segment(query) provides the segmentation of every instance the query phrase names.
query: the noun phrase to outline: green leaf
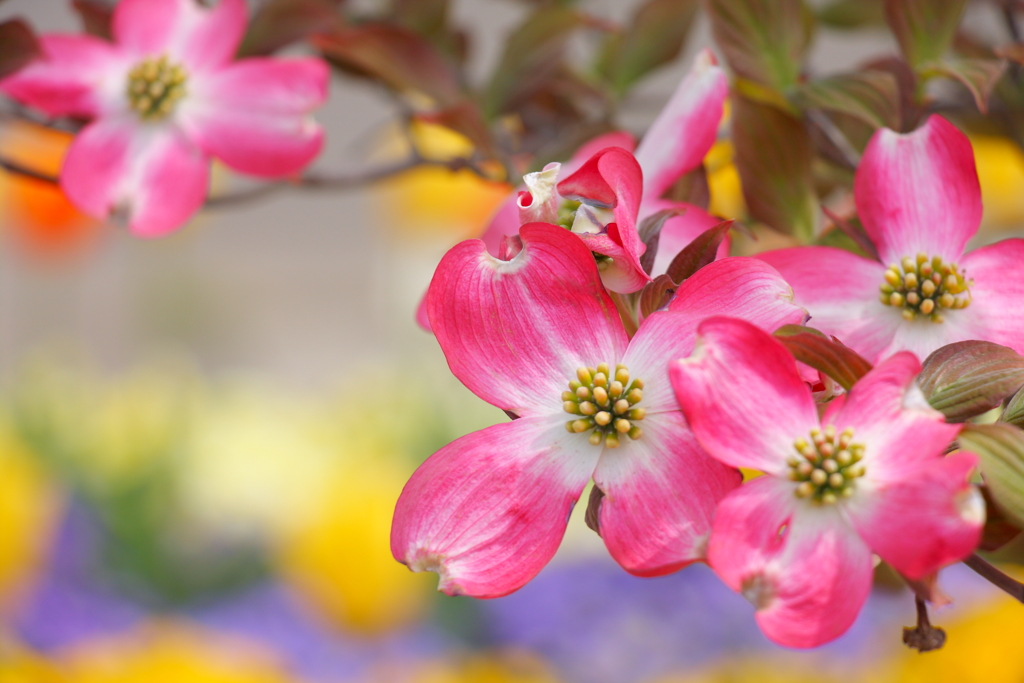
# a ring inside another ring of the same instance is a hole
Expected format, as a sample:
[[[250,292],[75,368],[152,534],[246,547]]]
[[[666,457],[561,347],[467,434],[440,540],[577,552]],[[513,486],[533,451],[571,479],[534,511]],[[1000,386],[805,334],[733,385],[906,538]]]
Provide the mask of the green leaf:
[[[678,287],[667,274],[663,274],[656,277],[652,282],[648,283],[640,293],[639,300],[639,309],[641,316],[645,318],[668,304]]]
[[[885,24],[885,13],[882,0],[837,0],[817,10],[816,15],[819,22],[834,28],[849,29],[880,25]]]
[[[809,134],[803,122],[773,106],[757,102],[737,94],[734,98],[732,133],[735,150],[735,161],[741,180],[744,197],[751,216],[778,231],[796,236],[804,243],[809,243],[815,234],[818,200],[815,194],[812,178],[813,149]]]
[[[885,9],[886,19],[898,42],[905,58],[915,69],[926,62],[937,60],[944,56],[951,44],[965,7],[967,0],[885,0]]]
[[[801,86],[792,97],[799,108],[816,108],[852,116],[875,128],[887,127],[895,130],[900,126],[899,91],[898,84],[894,76],[888,72],[867,70],[859,72],[838,75],[810,82]]]
[[[720,47],[732,69],[741,77],[781,92],[797,84],[800,76],[802,60],[813,30],[813,17],[802,0],[708,0],[706,5],[716,43]]]
[[[976,58],[962,58],[928,62],[920,67],[923,76],[942,75],[957,80],[969,90],[980,112],[987,113],[987,103],[994,88],[1006,69],[1007,63],[1002,60],[996,60]]]
[[[831,339],[815,329],[797,325],[786,325],[775,332],[776,338],[785,345],[797,360],[825,374],[849,391],[857,381],[873,368],[871,364],[854,351],[843,344],[833,337]]]
[[[726,220],[700,234],[674,257],[667,269],[667,274],[675,283],[680,284],[699,270],[715,260],[719,247],[733,224],[734,220]]]
[[[25,66],[41,54],[40,47],[30,27],[20,18],[0,23],[0,78],[10,75]]]
[[[310,41],[335,65],[380,81],[407,97],[415,107],[423,104],[422,95],[432,100],[425,108],[451,106],[459,102],[462,96],[457,73],[452,65],[422,36],[401,27],[382,24],[365,24],[357,27],[336,30],[328,34],[317,34]]]
[[[509,36],[500,62],[492,76],[483,99],[483,110],[486,118],[493,118],[504,111],[507,106],[519,92],[533,89],[559,71],[563,63],[563,51],[570,34],[585,22],[581,14],[569,8],[558,6],[547,6],[536,11]]]
[[[1022,388],[1011,398],[1000,417],[1000,421],[1006,422],[1018,427],[1024,428],[1024,388]]]
[[[72,7],[79,16],[87,33],[107,40],[112,40],[110,27],[114,8],[113,4],[99,0],[73,0]]]
[[[403,26],[424,35],[434,35],[445,31],[447,23],[449,7],[449,0],[393,0],[392,9],[392,14],[397,22]]]
[[[266,55],[295,42],[305,39],[312,34],[331,30],[340,26],[342,19],[337,7],[337,0],[270,0],[261,6],[252,19],[238,53],[239,57]]]
[[[622,36],[610,65],[610,74],[613,88],[620,97],[636,82],[651,71],[674,60],[680,53],[697,13],[700,0],[648,0],[639,7],[631,23]]]
[[[985,425],[968,424],[958,437],[960,447],[979,456],[981,472],[992,498],[1009,521],[1018,527],[1024,526],[1024,431],[1003,422]]]
[[[943,413],[949,422],[961,422],[999,406],[1003,399],[1017,391],[1024,383],[1024,358],[1009,348],[985,341],[965,341],[951,344],[938,349],[925,359],[918,382],[931,406]]]

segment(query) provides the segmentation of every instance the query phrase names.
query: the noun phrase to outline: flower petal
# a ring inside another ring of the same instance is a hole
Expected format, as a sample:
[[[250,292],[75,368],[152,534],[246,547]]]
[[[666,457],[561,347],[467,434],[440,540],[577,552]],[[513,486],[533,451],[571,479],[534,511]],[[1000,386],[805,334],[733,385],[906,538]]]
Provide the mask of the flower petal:
[[[727,496],[719,506],[713,525],[708,554],[709,563],[724,582],[755,604],[757,622],[768,637],[781,645],[792,647],[815,647],[838,637],[853,623],[870,590],[872,579],[872,561],[869,549],[837,512],[836,506],[816,506],[793,496],[793,484],[767,475],[748,482]]]
[[[647,131],[636,151],[636,157],[643,171],[645,197],[658,198],[681,176],[699,166],[716,140],[717,130],[722,117],[724,101],[728,91],[727,79],[710,50],[705,49],[696,57],[694,65],[679,85],[672,97]]]
[[[791,302],[791,289],[771,267],[755,259],[734,257],[710,264],[683,283],[666,311],[659,311],[647,317],[634,337],[622,361],[634,376],[644,380],[644,405],[650,413],[679,409],[667,373],[670,362],[688,356],[692,352],[698,324],[710,315],[720,315],[743,319],[769,332],[783,325],[803,323],[806,312]]]
[[[839,410],[827,416],[839,431],[849,427],[854,430],[853,442],[865,445],[864,463],[867,480],[879,484],[903,480],[922,463],[931,461],[940,455],[961,429],[960,425],[946,423],[942,414],[929,406],[915,380],[921,369],[919,361],[908,351],[893,356],[870,371],[853,386]]]
[[[879,287],[884,281],[885,266],[878,262],[863,258],[844,250],[828,247],[797,247],[760,253],[755,257],[773,266],[793,288],[795,303],[806,308],[810,316],[809,325],[827,334],[832,335],[870,361],[875,362],[891,343],[899,326],[905,322],[899,309],[882,304],[879,300]]]
[[[1024,355],[1024,316],[1020,305],[1024,298],[1024,272],[1020,269],[1024,261],[1024,239],[1008,239],[973,251],[963,256],[962,265],[971,281],[970,289],[972,301],[968,308],[947,313],[945,324],[967,327],[964,338],[989,341],[1009,347]]]
[[[701,444],[710,454],[728,465],[755,469],[770,473],[783,473],[787,468],[786,459],[792,453],[794,440],[806,437],[810,429],[819,425],[817,412],[810,392],[797,371],[796,362],[783,345],[766,332],[745,321],[733,318],[713,317],[705,320],[699,325],[697,345],[691,357],[670,363],[670,377],[677,399],[690,426]]]
[[[641,222],[647,217],[662,210],[671,209],[683,210],[682,214],[668,218],[663,226],[659,237],[658,248],[651,273],[652,277],[665,273],[675,256],[697,237],[707,230],[721,223],[721,219],[708,213],[697,206],[681,202],[648,198],[646,195],[640,209]],[[715,258],[721,259],[728,256],[730,248],[730,240],[727,236],[722,242]]]
[[[498,597],[520,588],[544,567],[557,550],[571,512],[596,465],[601,450],[589,444],[583,435],[567,433],[560,418],[524,418],[469,434],[441,449],[416,470],[397,502],[390,543],[394,557],[414,571],[437,571],[440,575],[439,590],[451,595]]]
[[[945,458],[935,457],[904,469],[905,478],[879,487],[863,497],[856,496],[846,508],[854,526],[873,551],[903,574],[912,579],[919,579],[947,565],[964,559],[978,547],[985,518],[985,504],[979,491],[968,482],[978,458],[972,453],[961,452]]]
[[[716,505],[728,493],[740,484],[742,477],[736,469],[727,467],[710,456],[700,447],[679,411],[647,416],[640,424],[644,434],[636,441],[624,439],[618,449],[604,449],[594,475],[595,484],[604,492],[599,515],[600,532],[614,559],[628,571],[639,576],[655,576],[670,573],[705,557],[707,539]]]
[[[68,35],[46,35],[38,37],[43,56],[1,82],[0,89],[6,94],[24,104],[38,109],[52,117],[63,116],[92,117],[126,106],[124,92],[126,75],[130,60],[113,45],[92,36]]]
[[[636,159],[625,149],[609,146],[596,154],[574,173],[558,183],[557,189],[561,196],[586,202],[590,205],[613,209],[614,224],[609,225],[606,234],[579,234],[591,250],[611,257],[613,261],[602,274],[602,279],[607,287],[613,291],[628,293],[642,288],[650,279],[640,264],[640,257],[646,249],[637,232],[637,222],[642,192],[642,174]]]
[[[982,216],[981,194],[972,148],[966,136],[944,118],[933,114],[922,127],[912,133],[902,134],[886,129],[877,131],[867,146],[856,174],[854,191],[859,217],[885,263],[899,263],[902,258],[922,252],[953,262],[959,261],[966,243],[977,232]]]
[[[183,63],[191,71],[203,71],[222,66],[231,61],[244,35],[247,23],[248,12],[245,0],[221,0],[209,9],[195,0],[121,0],[116,7],[112,20],[112,32],[118,45],[137,56],[165,54]]]
[[[324,131],[311,117],[312,111],[323,104],[327,95],[329,71],[324,61],[316,58],[291,59],[249,58],[197,79],[191,96],[183,103],[181,118],[190,135],[205,152],[221,160],[236,171],[263,177],[280,177],[296,173],[313,160],[323,147]]]
[[[623,131],[614,131],[597,136],[581,145],[567,162],[563,164],[561,171],[562,177],[568,177],[574,173],[597,153],[609,147],[617,147],[632,153],[636,146],[635,138],[630,133]]]
[[[105,219],[114,211],[125,211],[130,229],[139,236],[156,237],[182,226],[203,205],[209,186],[209,159],[175,126],[155,126],[140,124],[134,116],[101,118],[81,131],[70,147],[61,172],[61,187],[73,203],[85,212],[97,218]]]
[[[556,226],[540,223],[524,225],[520,233],[525,248],[510,261],[499,261],[487,253],[481,240],[466,240],[449,251],[439,264],[427,294],[430,322],[453,373],[478,396],[499,407],[522,415],[561,412],[561,395],[580,366],[619,362],[628,342],[616,310],[601,285],[592,254],[574,234]]]

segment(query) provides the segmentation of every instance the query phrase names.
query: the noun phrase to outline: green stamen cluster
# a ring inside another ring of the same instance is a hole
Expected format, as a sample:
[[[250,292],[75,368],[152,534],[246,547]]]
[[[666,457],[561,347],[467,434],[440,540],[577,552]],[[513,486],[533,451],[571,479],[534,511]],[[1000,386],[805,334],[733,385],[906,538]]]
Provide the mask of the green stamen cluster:
[[[932,322],[939,323],[944,321],[941,309],[965,309],[970,303],[969,283],[954,263],[945,263],[942,258],[937,256],[930,259],[922,252],[915,257],[904,257],[899,265],[892,263],[884,273],[885,282],[880,286],[880,299],[883,304],[903,308],[902,315],[908,321],[914,320],[918,314],[928,316]]]
[[[185,84],[188,76],[181,66],[170,63],[165,55],[155,59],[147,58],[132,69],[128,75],[127,93],[131,108],[145,120],[159,120],[170,114],[179,100],[186,96]]]
[[[571,230],[575,219],[576,213],[581,205],[581,202],[573,200],[564,199],[559,207],[558,212],[557,224],[566,229]]]
[[[799,437],[793,444],[798,454],[788,458],[790,480],[800,482],[795,489],[795,495],[799,498],[811,498],[818,503],[833,504],[841,497],[849,497],[853,494],[854,480],[865,474],[865,467],[860,463],[864,454],[864,445],[852,443],[853,429],[847,428],[837,437],[835,427],[830,425],[823,431],[814,427],[810,432],[811,442]]]
[[[639,439],[642,433],[641,427],[633,423],[643,420],[646,412],[644,408],[635,407],[643,398],[643,381],[639,379],[630,380],[628,369],[623,365],[617,365],[613,375],[607,363],[601,363],[595,368],[580,367],[577,371],[577,378],[569,382],[569,390],[562,393],[564,411],[581,417],[566,423],[567,430],[572,433],[582,433],[590,431],[589,442],[596,446],[602,443],[609,448],[619,447],[620,436],[627,435],[632,439]]]

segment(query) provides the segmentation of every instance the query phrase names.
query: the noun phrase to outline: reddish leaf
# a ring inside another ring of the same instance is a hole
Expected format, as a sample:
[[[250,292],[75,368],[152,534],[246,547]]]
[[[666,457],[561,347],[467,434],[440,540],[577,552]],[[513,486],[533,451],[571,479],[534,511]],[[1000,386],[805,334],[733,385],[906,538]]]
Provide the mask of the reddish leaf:
[[[421,114],[418,118],[445,126],[462,134],[472,142],[476,150],[485,156],[492,157],[496,154],[496,147],[490,130],[486,124],[479,109],[476,104],[468,100],[464,100],[456,104],[438,111]]]
[[[639,296],[639,308],[642,319],[668,304],[678,287],[666,273],[658,276],[644,287]]]
[[[72,7],[79,16],[86,32],[92,35],[108,40],[112,39],[110,27],[113,11],[113,3],[102,0],[72,0]]]
[[[1024,358],[1011,349],[994,343],[982,341],[965,341],[947,345],[937,350],[925,359],[918,382],[931,406],[943,413],[949,422],[961,422],[999,406],[1002,401],[1024,385]]]
[[[794,235],[808,244],[815,233],[818,201],[814,191],[812,176],[813,150],[809,134],[803,122],[773,106],[760,103],[738,94],[734,94],[733,122],[732,129],[736,155],[735,162],[740,175],[744,197],[752,217],[778,231]]]
[[[311,42],[330,60],[337,65],[355,72],[381,81],[400,93],[425,95],[441,107],[447,107],[457,103],[462,97],[457,74],[452,65],[440,55],[434,47],[422,37],[407,29],[383,24],[365,24],[357,27],[338,30],[313,36]]]
[[[1009,60],[1018,64],[1024,65],[1024,44],[1017,43],[1002,46],[995,48],[995,53],[998,57]]]
[[[811,328],[795,325],[787,325],[776,331],[775,335],[787,348],[797,360],[827,375],[848,391],[862,377],[873,368],[871,364],[851,349],[845,346],[836,338],[829,338],[820,332]]]
[[[882,0],[837,0],[817,10],[816,15],[819,22],[835,28],[848,29],[879,25],[883,25],[885,21],[885,14]]]
[[[39,45],[30,27],[20,18],[0,23],[0,79],[19,70],[41,54]]]
[[[699,270],[715,260],[719,247],[733,224],[733,220],[727,220],[705,231],[679,252],[673,259],[667,269],[667,274],[676,284],[680,284]]]
[[[898,42],[905,58],[915,68],[926,62],[937,60],[944,56],[951,44],[967,0],[885,0],[886,19]]]
[[[898,84],[892,74],[882,71],[865,70],[831,77],[810,82],[800,87],[794,98],[800,108],[812,107],[845,114],[856,118],[875,128],[896,128],[900,125],[899,96]]]
[[[585,516],[585,521],[588,527],[600,536],[599,519],[599,512],[601,503],[604,496],[604,493],[596,484],[592,487]]]
[[[983,536],[979,548],[984,551],[995,551],[1015,538],[1022,530],[1010,522],[995,501],[988,486],[980,486],[986,505],[986,521],[983,531]]]
[[[1005,71],[1007,65],[1006,61],[976,58],[961,58],[927,63],[920,68],[926,74],[940,74],[957,80],[968,89],[975,101],[977,108],[983,113],[987,113],[987,104],[990,96],[995,86]]]
[[[697,13],[700,0],[646,0],[639,8],[618,43],[610,63],[610,75],[613,89],[621,96],[637,81],[651,71],[674,60],[680,53]]]
[[[877,249],[864,230],[862,224],[855,218],[849,221],[845,220],[823,205],[822,208],[823,213],[833,222],[837,229],[847,236],[870,258],[876,260],[880,260]]]
[[[684,211],[679,209],[665,209],[645,218],[641,223],[638,229],[638,233],[646,248],[640,260],[641,265],[646,272],[650,274],[658,251],[661,231],[666,221],[673,216],[680,215]]]
[[[338,0],[270,0],[261,6],[252,19],[242,44],[239,49],[239,56],[266,55],[295,42],[302,40],[315,33],[329,31],[341,26],[342,18],[338,10]]]
[[[804,53],[809,43],[814,19],[801,0],[707,0],[706,5],[715,39],[733,70],[741,77],[780,92],[785,91],[798,82]]]

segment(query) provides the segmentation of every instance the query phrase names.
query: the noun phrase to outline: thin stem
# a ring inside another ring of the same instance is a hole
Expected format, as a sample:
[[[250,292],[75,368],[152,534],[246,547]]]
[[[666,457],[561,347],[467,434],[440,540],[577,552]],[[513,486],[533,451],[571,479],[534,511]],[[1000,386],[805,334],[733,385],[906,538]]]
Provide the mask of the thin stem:
[[[11,160],[0,157],[0,168],[8,172],[13,174],[56,185],[59,181],[56,177],[36,171]]]
[[[973,554],[962,562],[988,581],[1008,594],[1018,601],[1024,603],[1024,585],[1010,577],[976,554]]]
[[[903,642],[909,647],[922,653],[940,649],[946,641],[945,630],[931,625],[925,600],[919,596],[915,596],[915,603],[917,615],[917,625],[912,628],[904,627],[903,632]]]
[[[838,128],[828,116],[818,109],[808,109],[806,113],[809,119],[827,138],[841,155],[840,161],[851,170],[856,170],[860,161],[860,155],[847,138],[845,134]]]

